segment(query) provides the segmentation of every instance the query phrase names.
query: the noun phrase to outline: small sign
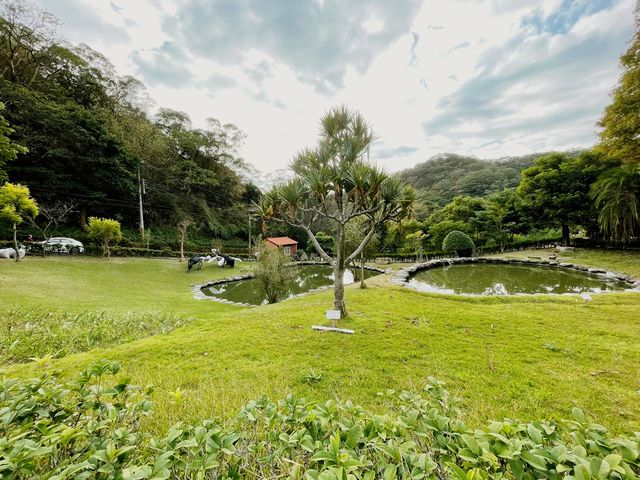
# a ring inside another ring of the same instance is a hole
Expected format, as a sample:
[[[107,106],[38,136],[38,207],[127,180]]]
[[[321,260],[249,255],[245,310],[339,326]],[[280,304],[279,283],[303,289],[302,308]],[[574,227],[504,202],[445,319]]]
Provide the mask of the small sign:
[[[341,318],[341,314],[340,310],[327,310],[326,313],[326,318],[329,320],[340,320]]]

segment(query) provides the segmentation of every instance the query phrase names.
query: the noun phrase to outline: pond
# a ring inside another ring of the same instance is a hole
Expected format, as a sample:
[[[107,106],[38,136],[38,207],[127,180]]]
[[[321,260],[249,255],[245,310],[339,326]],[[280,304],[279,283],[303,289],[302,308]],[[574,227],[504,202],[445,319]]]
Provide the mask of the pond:
[[[207,296],[225,300],[236,303],[255,305],[259,305],[267,303],[266,297],[259,281],[254,278],[245,279],[215,284],[202,288],[202,292]],[[327,265],[302,265],[296,267],[296,276],[292,281],[288,282],[283,300],[319,288],[333,285],[333,269]],[[359,280],[360,269],[353,272],[349,270],[345,271],[344,282],[346,286]],[[382,272],[365,269],[364,273],[365,279],[377,275]]]
[[[417,272],[409,278],[408,285],[422,292],[453,294],[488,295],[536,294],[543,293],[561,294],[568,293],[595,293],[629,289],[630,283],[614,278],[569,268],[532,265],[478,263],[463,263],[446,266],[440,266]]]

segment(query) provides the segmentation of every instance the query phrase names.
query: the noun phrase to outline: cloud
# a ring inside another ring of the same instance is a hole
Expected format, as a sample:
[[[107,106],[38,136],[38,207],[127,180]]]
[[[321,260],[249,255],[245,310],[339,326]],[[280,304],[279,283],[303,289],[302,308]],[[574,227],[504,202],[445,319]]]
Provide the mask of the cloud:
[[[182,4],[177,15],[165,18],[165,32],[176,39],[194,54],[225,65],[242,63],[251,51],[259,51],[289,66],[297,75],[300,81],[312,84],[320,93],[329,94],[341,88],[347,68],[352,67],[361,73],[365,72],[376,55],[408,30],[421,1],[417,0],[405,0],[394,2],[383,0],[361,0],[347,4],[338,0],[327,0],[321,3],[316,0],[286,0],[276,1],[252,0],[196,0]]]
[[[195,127],[204,127],[212,113],[223,122],[235,123],[248,134],[240,154],[265,172],[283,168],[295,152],[317,141],[318,118],[330,107],[344,103],[364,114],[381,139],[371,151],[371,158],[392,171],[407,167],[444,151],[490,158],[574,147],[589,147],[595,143],[597,122],[619,75],[618,59],[632,36],[634,0],[404,0],[178,0],[35,0],[64,20],[63,34],[74,43],[86,42],[112,60],[119,73],[140,76],[159,105],[190,113]]]
[[[606,8],[605,2],[601,2],[600,9],[592,8],[593,14],[582,11],[578,14],[570,9],[547,17],[542,26],[533,30],[527,27],[527,22],[507,41],[484,52],[477,62],[475,75],[465,81],[450,94],[443,97],[437,102],[435,114],[422,123],[425,136],[445,136],[454,151],[469,150],[498,151],[510,143],[526,143],[531,150],[575,146],[589,146],[594,140],[595,123],[608,100],[605,94],[613,85],[611,72],[615,72],[621,47],[631,35],[630,22],[621,21],[626,13],[623,8]],[[569,21],[559,22],[558,16],[571,20],[571,29],[564,31]]]
[[[232,88],[238,85],[238,81],[232,77],[217,73],[214,73],[202,82],[202,85],[206,88],[210,88],[214,90],[219,90],[223,89]]]
[[[108,12],[99,12],[93,3],[81,0],[50,0],[41,2],[43,8],[60,18],[63,22],[67,31],[74,32],[71,40],[77,43],[85,43],[98,42],[102,44],[119,44],[131,42],[131,38],[126,29],[116,21],[109,21]],[[105,5],[108,10],[113,11],[113,3]]]
[[[188,57],[186,53],[179,45],[174,42],[167,41],[159,47],[148,50],[140,50],[134,51],[131,55],[132,62],[136,65],[137,71],[151,86],[161,84],[176,87],[192,82],[196,77],[188,70]]]
[[[414,153],[420,150],[418,147],[406,146],[400,146],[391,148],[377,149],[372,151],[372,155],[373,159],[384,160],[399,157],[403,157]]]

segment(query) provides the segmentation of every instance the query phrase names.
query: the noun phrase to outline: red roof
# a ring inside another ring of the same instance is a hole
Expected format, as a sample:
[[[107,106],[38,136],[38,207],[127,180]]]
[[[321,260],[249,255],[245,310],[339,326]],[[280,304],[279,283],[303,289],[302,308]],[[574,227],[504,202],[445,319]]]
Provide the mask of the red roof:
[[[267,241],[274,244],[278,246],[284,246],[298,244],[298,242],[288,237],[270,237],[265,240]]]

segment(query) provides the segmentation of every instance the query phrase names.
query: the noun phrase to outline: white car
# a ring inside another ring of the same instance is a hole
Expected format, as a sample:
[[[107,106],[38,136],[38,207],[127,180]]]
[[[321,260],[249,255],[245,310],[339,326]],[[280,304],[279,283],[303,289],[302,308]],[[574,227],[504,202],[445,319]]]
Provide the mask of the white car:
[[[53,237],[41,243],[46,252],[65,254],[75,254],[84,252],[84,247],[82,243],[74,239],[66,237]]]

